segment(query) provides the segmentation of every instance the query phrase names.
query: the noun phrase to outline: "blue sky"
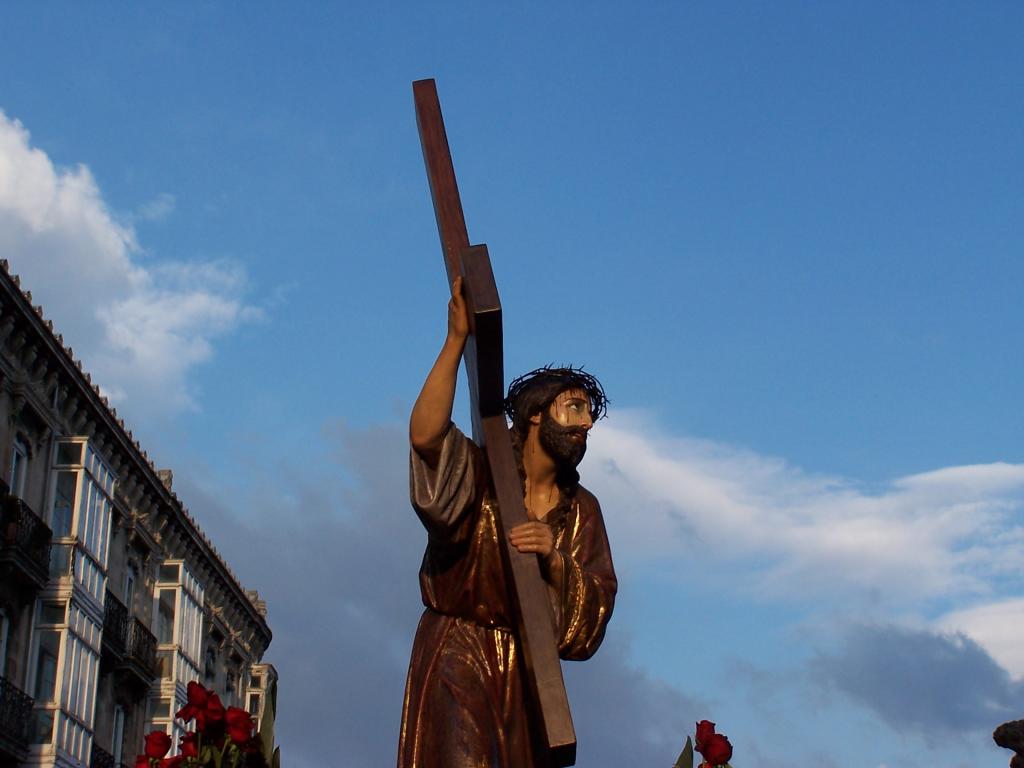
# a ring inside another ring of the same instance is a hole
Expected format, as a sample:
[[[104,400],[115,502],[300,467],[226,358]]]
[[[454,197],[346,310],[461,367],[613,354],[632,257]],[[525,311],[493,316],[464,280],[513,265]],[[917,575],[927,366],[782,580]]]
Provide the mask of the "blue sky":
[[[424,541],[405,499],[405,417],[442,339],[446,289],[412,108],[411,81],[437,78],[472,241],[488,243],[505,308],[506,368],[510,375],[550,361],[586,363],[609,390],[612,414],[595,429],[582,477],[603,502],[622,587],[606,646],[594,660],[567,670],[584,767],[670,764],[695,719],[709,717],[734,741],[736,766],[810,764],[840,767],[1003,765],[1008,755],[990,745],[991,728],[1024,713],[1024,657],[1017,637],[1024,615],[1024,462],[1020,290],[1022,281],[1024,9],[1008,3],[655,3],[495,9],[476,4],[204,4],[25,3],[8,6],[0,33],[0,249],[161,465],[175,469],[175,487],[246,584],[267,597],[275,639],[268,656],[282,672],[281,742],[290,766],[378,766],[393,761],[406,660],[419,610],[415,575]]]

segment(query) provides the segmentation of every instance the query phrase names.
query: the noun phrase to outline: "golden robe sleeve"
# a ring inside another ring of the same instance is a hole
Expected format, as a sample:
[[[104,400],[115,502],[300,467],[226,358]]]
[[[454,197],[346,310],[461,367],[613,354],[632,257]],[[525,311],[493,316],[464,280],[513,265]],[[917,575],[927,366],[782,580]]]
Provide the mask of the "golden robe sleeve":
[[[562,659],[583,660],[591,657],[600,646],[614,606],[617,584],[605,527],[598,502],[592,494],[579,487],[574,508],[556,542],[556,546],[562,557],[563,576],[560,588],[553,591],[559,596],[554,607],[560,631],[559,653]]]
[[[480,463],[479,450],[454,424],[450,424],[442,445],[437,468],[432,470],[419,456],[414,449],[410,449],[410,496],[413,507],[432,541],[452,543],[467,537],[472,530],[471,512],[480,496]]]

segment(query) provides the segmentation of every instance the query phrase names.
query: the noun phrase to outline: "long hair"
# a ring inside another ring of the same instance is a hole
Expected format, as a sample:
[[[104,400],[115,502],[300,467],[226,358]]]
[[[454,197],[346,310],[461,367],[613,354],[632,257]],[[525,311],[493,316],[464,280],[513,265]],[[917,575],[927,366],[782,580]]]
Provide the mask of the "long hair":
[[[505,412],[511,424],[510,429],[516,463],[525,492],[525,470],[523,460],[523,451],[530,426],[530,419],[540,412],[543,418],[548,418],[546,411],[558,395],[569,390],[578,389],[585,392],[590,402],[592,418],[596,421],[606,415],[608,401],[600,382],[593,376],[582,369],[570,366],[556,367],[548,365],[530,372],[516,379],[510,384],[505,403]],[[580,478],[574,466],[559,466],[555,482],[559,490],[559,502],[548,514],[546,521],[551,525],[556,538],[564,527],[567,515],[575,498]]]

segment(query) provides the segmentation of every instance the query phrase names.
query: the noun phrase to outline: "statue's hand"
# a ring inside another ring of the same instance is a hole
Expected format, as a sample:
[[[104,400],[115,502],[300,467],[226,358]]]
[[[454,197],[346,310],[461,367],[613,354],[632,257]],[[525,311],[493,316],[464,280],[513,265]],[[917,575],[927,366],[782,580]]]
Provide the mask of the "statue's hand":
[[[510,530],[509,535],[510,542],[518,551],[526,553],[536,553],[547,559],[554,551],[554,539],[551,527],[546,523],[539,521],[530,521],[516,526]]]
[[[448,303],[448,337],[454,341],[464,342],[469,332],[468,312],[462,290],[462,276],[458,276],[453,280],[451,298]]]

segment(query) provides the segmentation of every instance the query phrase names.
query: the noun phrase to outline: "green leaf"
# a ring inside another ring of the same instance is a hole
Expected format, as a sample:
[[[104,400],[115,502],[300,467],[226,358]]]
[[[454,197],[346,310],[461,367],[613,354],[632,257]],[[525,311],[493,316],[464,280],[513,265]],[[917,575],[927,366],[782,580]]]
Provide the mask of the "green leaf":
[[[693,762],[694,756],[692,744],[690,737],[688,736],[684,747],[673,768],[693,768]]]

